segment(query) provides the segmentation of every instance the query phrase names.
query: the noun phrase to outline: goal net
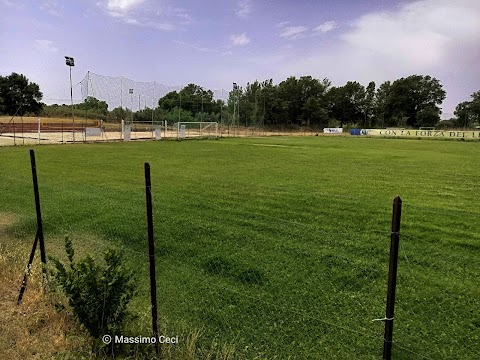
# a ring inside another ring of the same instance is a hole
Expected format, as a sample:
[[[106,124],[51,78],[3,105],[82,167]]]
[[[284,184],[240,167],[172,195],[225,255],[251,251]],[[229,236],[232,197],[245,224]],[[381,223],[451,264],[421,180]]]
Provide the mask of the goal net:
[[[122,128],[123,138],[124,141],[135,140],[146,140],[151,139],[160,140],[164,137],[166,137],[166,127],[164,121],[130,121],[126,120],[128,121],[124,121]]]
[[[203,138],[218,138],[218,122],[179,122],[175,124],[177,132],[177,139]]]

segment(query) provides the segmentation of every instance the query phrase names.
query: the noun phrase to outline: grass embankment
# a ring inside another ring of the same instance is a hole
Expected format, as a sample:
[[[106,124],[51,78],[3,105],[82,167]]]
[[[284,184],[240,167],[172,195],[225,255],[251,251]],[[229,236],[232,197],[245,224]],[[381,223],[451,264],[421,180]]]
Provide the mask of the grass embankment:
[[[143,163],[147,161],[151,164],[156,241],[158,296],[161,330],[166,335],[179,335],[183,341],[198,328],[203,330],[195,345],[195,352],[200,358],[214,347],[232,349],[239,358],[337,358],[376,359],[381,356],[383,341],[383,322],[371,320],[384,317],[392,198],[400,194],[404,201],[394,333],[396,359],[422,358],[416,352],[435,359],[453,358],[472,359],[477,358],[480,335],[480,291],[478,285],[480,274],[480,236],[477,223],[480,201],[477,182],[480,172],[477,162],[480,151],[477,143],[379,139],[329,138],[322,137],[290,138],[224,139],[216,141],[129,143],[37,147],[36,152],[48,252],[60,254],[65,233],[72,237],[75,248],[87,252],[109,245],[123,247],[131,265],[136,268],[140,292],[130,308],[140,317],[128,329],[129,335],[149,335],[149,299]],[[35,230],[33,197],[27,149],[1,148],[0,211],[12,213],[21,221],[8,229],[9,235],[24,242]]]
[[[74,358],[73,354],[89,357],[89,337],[67,309],[57,310],[60,304],[66,303],[62,296],[54,294],[43,295],[39,261],[34,262],[31,274],[27,282],[28,287],[21,305],[17,305],[18,291],[20,287],[30,250],[25,243],[20,243],[12,239],[8,239],[3,230],[15,220],[13,216],[5,213],[0,213],[0,358],[5,359],[17,360],[35,358]]]

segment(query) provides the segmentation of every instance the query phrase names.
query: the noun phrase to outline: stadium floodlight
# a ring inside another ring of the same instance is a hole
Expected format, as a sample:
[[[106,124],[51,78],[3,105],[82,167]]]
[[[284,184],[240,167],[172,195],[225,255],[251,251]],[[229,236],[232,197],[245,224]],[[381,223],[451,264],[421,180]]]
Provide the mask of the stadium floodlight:
[[[72,74],[71,70],[74,65],[74,59],[73,57],[65,56],[66,65],[69,66],[70,72],[70,85],[71,99],[72,119],[72,129],[73,143],[75,143],[75,122],[74,118],[73,99],[73,93],[72,78]]]
[[[235,118],[236,112],[236,105],[235,96],[235,92],[238,86],[237,83],[233,82],[233,126],[235,126],[235,124],[236,116]]]
[[[69,66],[74,66],[74,58],[72,57],[65,56],[66,61],[66,65]]]

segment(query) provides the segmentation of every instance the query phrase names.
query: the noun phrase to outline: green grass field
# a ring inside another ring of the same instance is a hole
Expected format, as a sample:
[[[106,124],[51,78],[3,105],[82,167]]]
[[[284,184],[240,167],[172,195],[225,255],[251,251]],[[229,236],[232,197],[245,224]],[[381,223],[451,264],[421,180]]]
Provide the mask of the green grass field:
[[[136,270],[140,292],[130,307],[140,316],[128,327],[131,335],[149,336],[149,288],[143,164],[151,164],[157,263],[157,286],[161,333],[183,337],[198,329],[202,331],[198,351],[230,344],[239,358],[380,359],[383,346],[383,322],[372,319],[384,318],[392,204],[396,194],[403,198],[403,208],[394,328],[394,359],[478,359],[480,352],[480,237],[478,222],[480,214],[479,167],[480,149],[478,142],[312,137],[279,137],[175,142],[171,141],[35,147],[47,252],[61,255],[64,235],[71,235],[78,253],[95,253],[108,246],[122,246],[130,263]],[[31,242],[36,229],[28,147],[0,148],[0,217],[14,219],[2,236],[11,244]]]

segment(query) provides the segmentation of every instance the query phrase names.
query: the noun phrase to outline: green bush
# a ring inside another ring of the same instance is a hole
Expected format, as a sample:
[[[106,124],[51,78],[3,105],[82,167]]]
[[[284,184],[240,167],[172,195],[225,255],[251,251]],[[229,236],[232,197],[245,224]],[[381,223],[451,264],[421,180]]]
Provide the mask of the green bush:
[[[70,239],[66,236],[65,247],[69,262],[69,267],[65,267],[57,258],[51,258],[55,268],[52,275],[53,280],[63,289],[75,314],[91,335],[97,339],[105,334],[121,334],[122,327],[128,316],[127,305],[136,293],[133,272],[122,264],[122,255],[118,250],[110,249],[104,253],[105,264],[98,265],[90,255],[77,262],[73,262],[74,250]]]

